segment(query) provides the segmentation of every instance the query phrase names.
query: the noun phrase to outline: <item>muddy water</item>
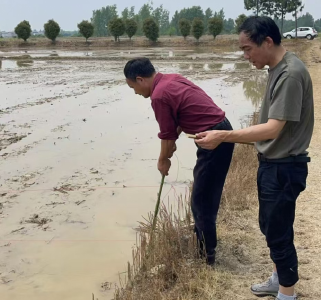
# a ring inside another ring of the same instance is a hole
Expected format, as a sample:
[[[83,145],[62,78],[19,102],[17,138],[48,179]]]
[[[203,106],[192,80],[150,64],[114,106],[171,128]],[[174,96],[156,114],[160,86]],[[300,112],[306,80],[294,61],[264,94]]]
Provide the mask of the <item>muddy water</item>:
[[[118,282],[118,273],[126,270],[126,262],[131,259],[131,250],[136,240],[134,228],[139,220],[153,210],[160,180],[156,165],[159,151],[158,128],[149,100],[135,95],[124,83],[122,69],[126,61],[51,61],[29,60],[2,60],[0,74],[0,131],[1,136],[0,169],[0,295],[3,300],[30,299],[36,300],[47,299],[89,300],[93,292],[100,300],[112,298],[114,284]],[[208,53],[208,61],[196,62],[192,56],[207,55],[201,51],[150,50],[141,52],[129,50],[126,54],[115,51],[99,51],[83,55],[101,56],[108,55],[144,55],[157,56],[161,51],[169,58],[154,62],[160,72],[179,72],[203,88],[226,113],[235,129],[245,126],[247,118],[259,105],[265,81],[265,71],[259,73],[241,59],[239,52]],[[174,204],[178,194],[186,194],[195,161],[195,144],[182,134],[177,143],[177,157],[172,158],[172,167],[164,191],[164,200]],[[30,56],[52,55],[52,51],[33,51]],[[79,56],[80,53],[57,51],[58,56]],[[170,61],[173,56],[183,56],[182,61]],[[221,61],[222,56],[233,57],[231,62]],[[22,54],[6,52],[5,56],[13,56]]]

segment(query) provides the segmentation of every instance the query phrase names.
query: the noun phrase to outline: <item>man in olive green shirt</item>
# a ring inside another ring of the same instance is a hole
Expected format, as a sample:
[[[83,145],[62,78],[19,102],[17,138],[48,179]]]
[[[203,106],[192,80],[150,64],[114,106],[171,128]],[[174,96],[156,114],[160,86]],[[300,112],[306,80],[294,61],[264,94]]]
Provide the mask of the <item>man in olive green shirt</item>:
[[[257,69],[263,69],[267,64],[269,68],[269,76],[265,95],[260,112],[259,125],[236,131],[216,131],[204,132],[197,135],[197,144],[204,149],[215,149],[221,142],[256,142],[256,147],[260,164],[257,177],[259,205],[259,220],[261,232],[265,235],[271,258],[274,263],[274,272],[266,283],[252,285],[251,290],[253,294],[260,297],[267,296],[276,296],[278,300],[295,300],[294,287],[298,280],[298,261],[294,241],[293,222],[294,224],[296,201],[300,193],[305,189],[308,172],[307,164],[310,160],[307,150],[311,140],[314,123],[314,111],[312,82],[308,71],[303,62],[292,53],[286,51],[281,44],[281,37],[279,29],[273,20],[267,17],[249,17],[240,28],[239,44],[245,56]]]

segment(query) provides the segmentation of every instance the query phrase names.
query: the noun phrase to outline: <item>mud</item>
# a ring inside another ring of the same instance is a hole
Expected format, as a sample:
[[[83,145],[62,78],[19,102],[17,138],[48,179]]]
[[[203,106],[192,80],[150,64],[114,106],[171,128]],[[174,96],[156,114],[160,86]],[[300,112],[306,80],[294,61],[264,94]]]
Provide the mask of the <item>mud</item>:
[[[122,70],[127,58],[146,55],[153,60],[158,71],[165,73],[175,72],[180,73],[202,87],[226,113],[235,129],[246,126],[248,117],[257,109],[264,89],[265,71],[257,71],[245,62],[238,51],[206,50],[143,49],[126,51],[110,51],[74,52],[34,50],[26,52],[1,52],[0,88],[1,92],[0,113],[0,291],[1,299],[48,299],[89,300],[93,292],[98,299],[111,299],[120,272],[126,271],[126,263],[131,257],[131,249],[136,241],[135,229],[139,220],[154,208],[160,177],[156,167],[160,143],[157,137],[158,129],[149,100],[136,95],[125,85]],[[195,144],[183,134],[177,142],[177,155],[172,160],[172,167],[163,192],[163,198],[167,205],[174,205],[178,195],[187,193],[195,160]]]

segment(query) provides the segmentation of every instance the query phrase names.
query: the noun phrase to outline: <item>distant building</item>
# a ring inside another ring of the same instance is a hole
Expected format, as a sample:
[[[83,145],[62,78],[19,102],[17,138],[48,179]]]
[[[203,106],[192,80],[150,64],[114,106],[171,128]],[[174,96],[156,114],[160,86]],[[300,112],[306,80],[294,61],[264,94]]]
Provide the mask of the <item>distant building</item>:
[[[45,31],[39,30],[41,31],[33,30],[32,33],[33,36],[38,36],[46,34],[43,32]]]
[[[15,38],[18,36],[13,32],[8,32],[2,31],[1,33],[0,31],[0,36],[3,38]]]

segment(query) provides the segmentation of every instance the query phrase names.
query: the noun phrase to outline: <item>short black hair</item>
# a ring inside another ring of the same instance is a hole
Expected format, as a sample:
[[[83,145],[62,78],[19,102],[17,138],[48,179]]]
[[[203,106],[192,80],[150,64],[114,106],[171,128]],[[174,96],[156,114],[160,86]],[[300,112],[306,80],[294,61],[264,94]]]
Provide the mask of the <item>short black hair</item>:
[[[247,18],[241,26],[240,26],[238,31],[239,33],[244,32],[249,38],[249,39],[260,47],[267,37],[269,37],[273,40],[274,44],[280,46],[282,37],[279,29],[275,22],[269,17],[263,16],[252,16]]]
[[[124,74],[126,78],[135,81],[138,76],[148,78],[150,77],[156,72],[154,67],[151,62],[148,58],[143,57],[141,58],[136,58],[129,61],[127,63],[124,69]]]

